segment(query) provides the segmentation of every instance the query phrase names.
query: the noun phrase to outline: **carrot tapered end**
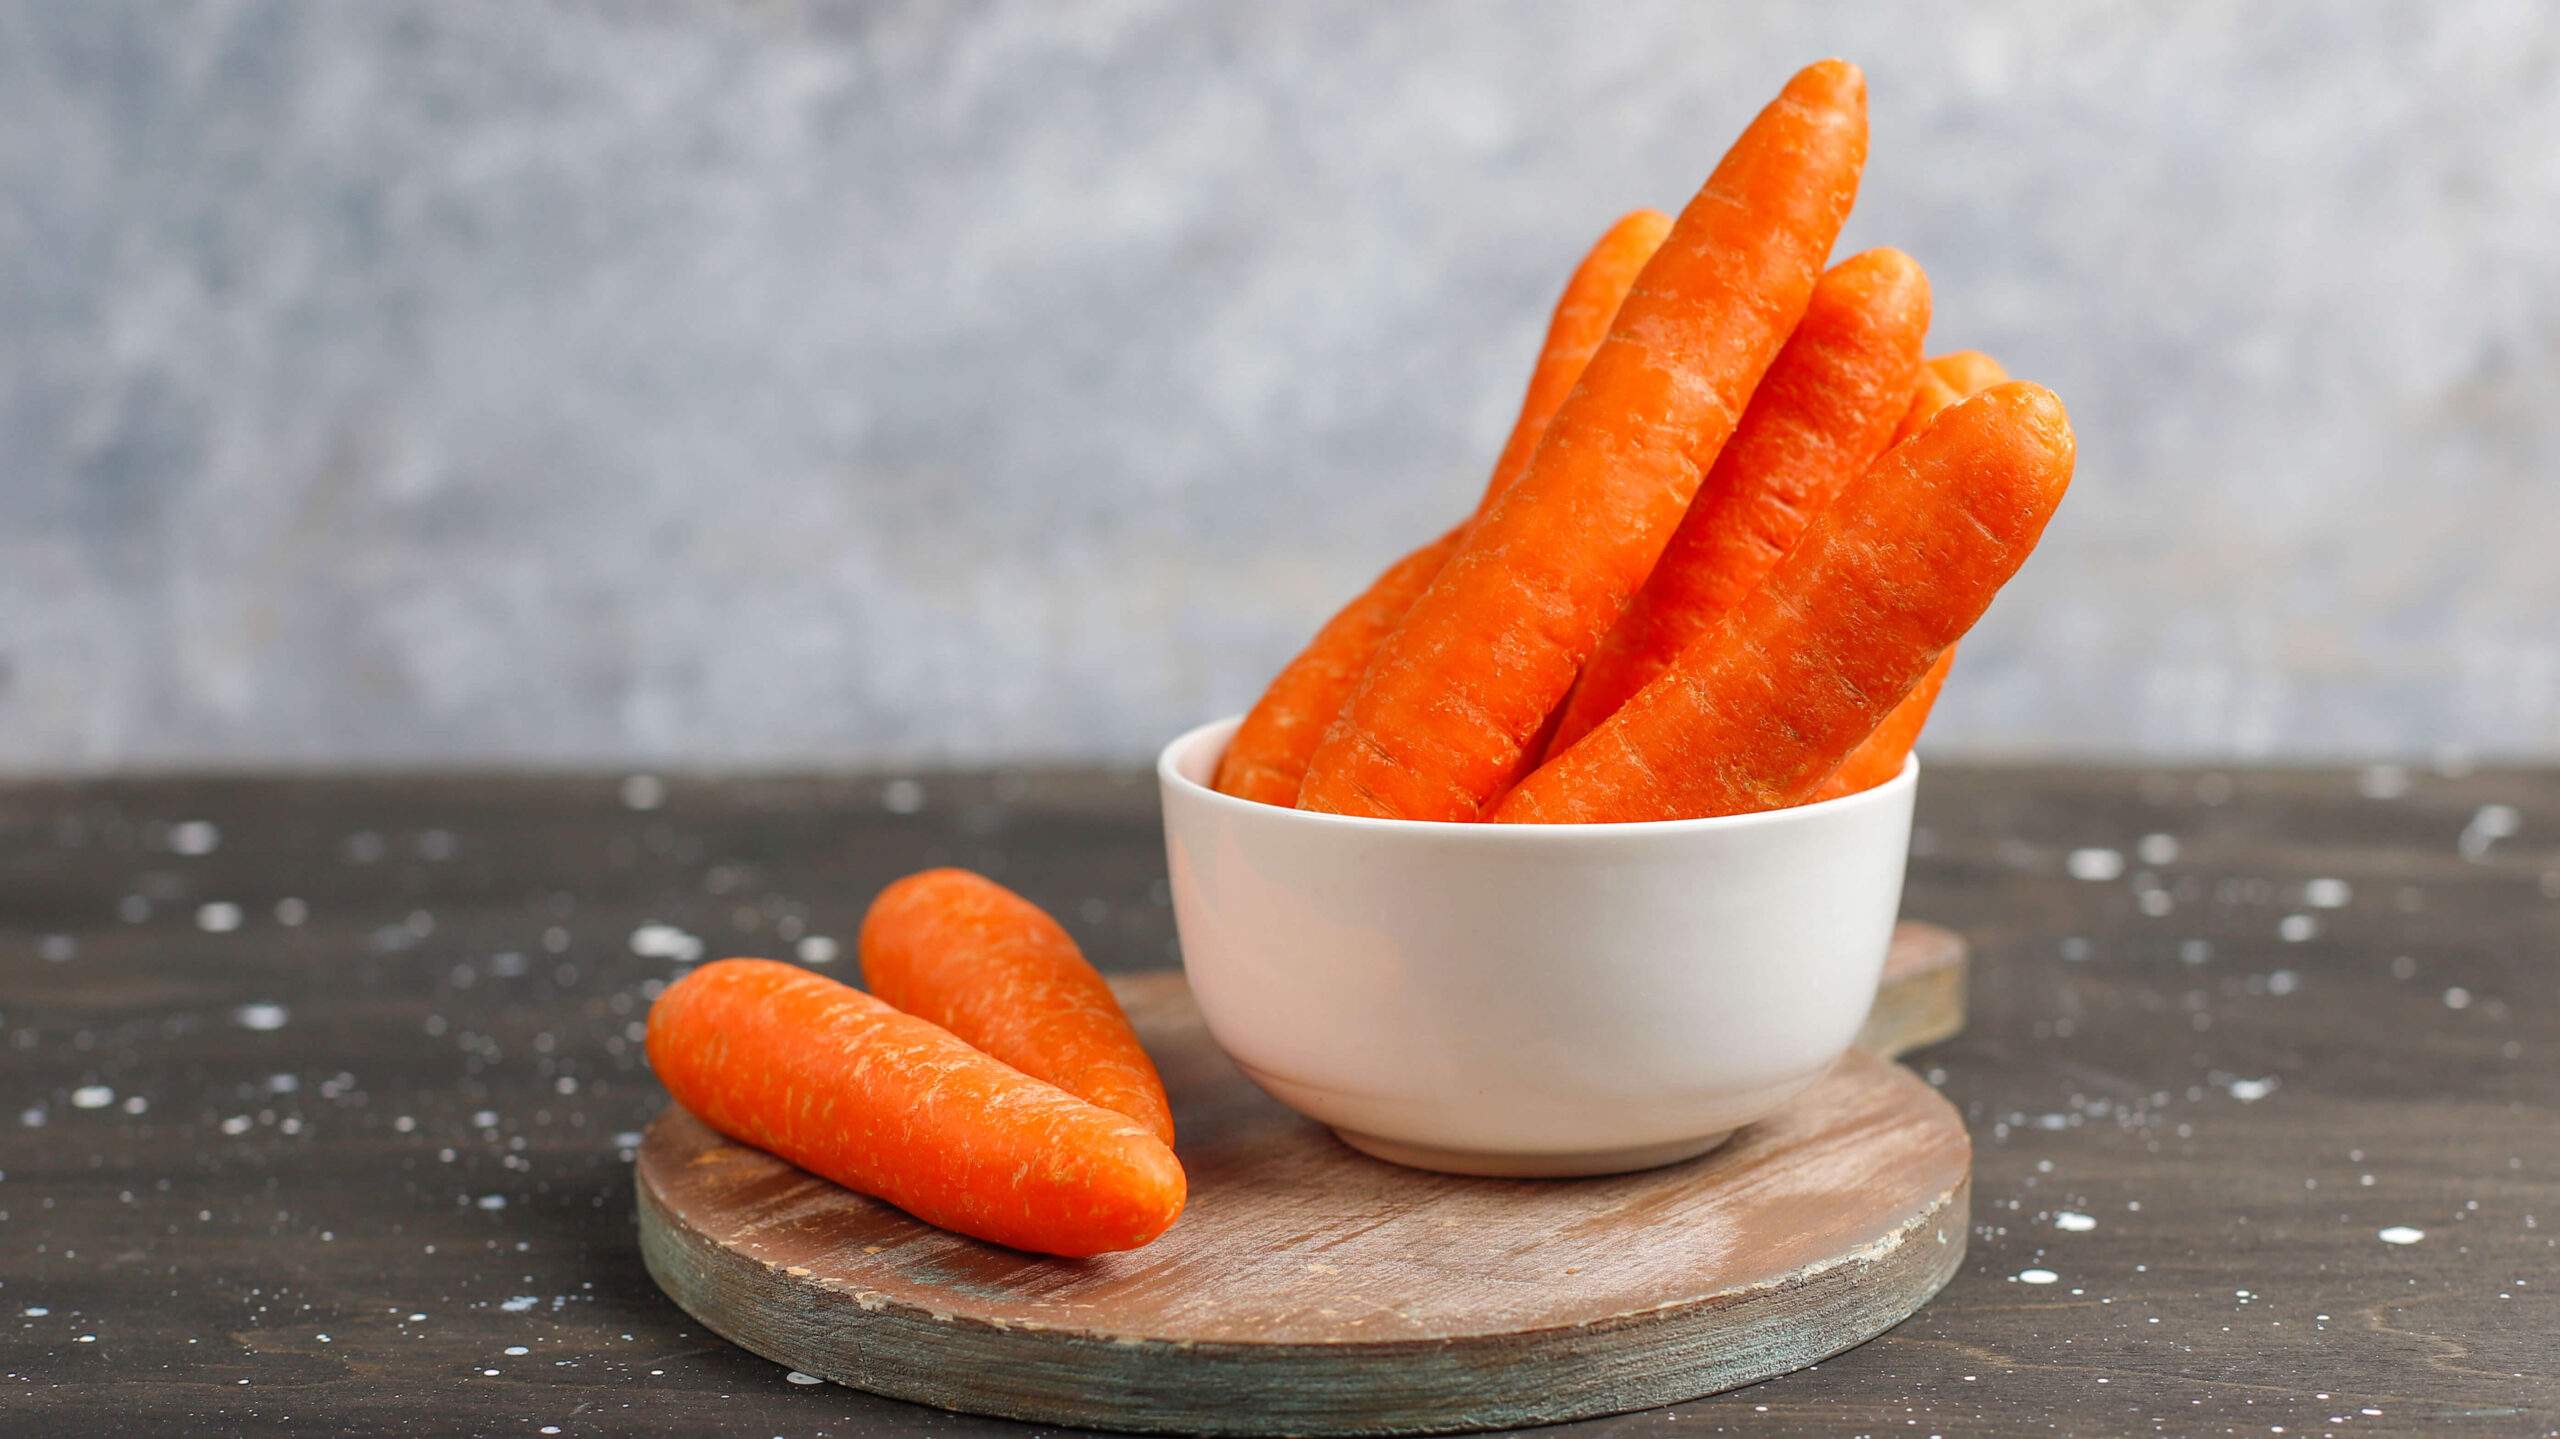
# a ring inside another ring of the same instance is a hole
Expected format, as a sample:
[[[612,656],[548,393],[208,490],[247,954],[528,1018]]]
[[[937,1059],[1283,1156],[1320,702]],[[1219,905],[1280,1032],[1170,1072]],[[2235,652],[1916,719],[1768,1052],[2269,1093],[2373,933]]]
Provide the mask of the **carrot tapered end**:
[[[2055,490],[2068,485],[2076,460],[2076,443],[2065,406],[2051,390],[2029,381],[2013,381],[1993,386],[1965,404],[1986,403],[1997,405],[2020,430],[2022,441],[2041,450],[2042,470]]]
[[[1925,333],[1930,315],[1931,293],[1926,273],[1913,257],[1895,248],[1880,247],[1862,252],[1836,264],[1827,279],[1863,300],[1862,310],[1881,326],[1908,326]]]
[[[1996,359],[1980,351],[1964,350],[1937,356],[1929,361],[1929,366],[1961,395],[1970,395],[2008,381],[2009,375]]]
[[[1864,111],[1866,88],[1863,72],[1856,64],[1837,58],[1828,58],[1807,66],[1792,77],[1782,92],[1782,98],[1810,105]]]

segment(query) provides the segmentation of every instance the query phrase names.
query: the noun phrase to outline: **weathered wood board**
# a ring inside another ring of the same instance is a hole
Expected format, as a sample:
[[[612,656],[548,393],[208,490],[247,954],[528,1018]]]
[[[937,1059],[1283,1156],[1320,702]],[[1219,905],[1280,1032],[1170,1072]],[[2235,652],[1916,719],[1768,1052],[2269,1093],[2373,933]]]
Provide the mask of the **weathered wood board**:
[[[1674,1402],[1784,1373],[1861,1343],[1907,1316],[1953,1275],[1966,1246],[1971,1146],[1959,1117],[1927,1084],[1870,1053],[1855,1050],[1817,1087],[1707,1157],[1640,1174],[1565,1181],[1471,1179],[1425,1173],[1363,1157],[1252,1088],[1211,1043],[1178,972],[1122,978],[1119,990],[1173,1094],[1192,1200],[1177,1227],[1145,1250],[1077,1262],[1033,1256],[950,1235],[723,1138],[672,1106],[649,1129],[637,1160],[643,1251],[656,1282],[697,1318],[755,1353],[852,1386],[958,1410],[1101,1428],[1208,1433],[1349,1434],[1459,1431],[1549,1422]],[[1896,944],[1895,983],[1943,987],[1962,965],[1961,941],[1909,925]],[[1944,1024],[1944,996],[1907,1012]]]
[[[1965,941],[1951,930],[1925,923],[1906,921],[1897,925],[1888,953],[1879,992],[1855,1044],[1859,1048],[1887,1059],[1955,1037],[1965,1028],[1969,954]]]

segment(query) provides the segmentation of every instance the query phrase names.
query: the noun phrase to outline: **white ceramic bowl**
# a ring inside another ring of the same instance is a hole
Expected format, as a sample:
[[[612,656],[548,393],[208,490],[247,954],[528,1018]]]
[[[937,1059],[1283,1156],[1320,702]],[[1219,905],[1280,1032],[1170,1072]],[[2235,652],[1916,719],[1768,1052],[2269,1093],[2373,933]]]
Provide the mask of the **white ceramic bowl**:
[[[1263,1089],[1371,1155],[1422,1168],[1468,1174],[1545,1176],[1611,1173],[1660,1165],[1705,1152],[1809,1086],[1844,1053],[1871,1007],[1898,908],[1919,766],[1863,794],[1782,811],[1698,820],[1595,825],[1507,825],[1388,821],[1290,810],[1221,795],[1207,787],[1237,719],[1196,728],[1167,745],[1158,762],[1176,922],[1190,984],[1216,1042]]]

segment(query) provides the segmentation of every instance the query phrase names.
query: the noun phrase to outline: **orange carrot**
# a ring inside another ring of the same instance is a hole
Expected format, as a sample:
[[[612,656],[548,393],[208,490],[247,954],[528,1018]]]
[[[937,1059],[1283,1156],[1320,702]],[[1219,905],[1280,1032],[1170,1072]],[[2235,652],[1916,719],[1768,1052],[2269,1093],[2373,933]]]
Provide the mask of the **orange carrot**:
[[[1937,657],[1975,621],[2032,548],[2068,484],[2075,454],[2066,414],[2050,392],[2030,384],[2007,384],[1952,407],[1845,491],[1755,592],[1605,723],[1515,787],[1490,817],[1508,822],[1608,822],[1698,817],[1766,810],[1802,802],[1911,690]]]
[[[1138,1123],[1015,1070],[934,1025],[833,980],[769,960],[729,959],[703,966],[670,987],[651,1010],[647,1032],[648,1062],[674,1099],[710,1126],[853,1190],[885,1200],[931,1224],[1020,1249],[1077,1257],[1141,1246],[1162,1233],[1178,1216],[1186,1195],[1185,1175],[1170,1150]]]
[[[1967,350],[1952,352],[1932,358],[1927,364],[1963,399],[2010,380],[2007,370],[1995,359],[1984,352]]]
[[[1595,244],[1577,267],[1555,307],[1515,425],[1500,454],[1478,509],[1479,515],[1524,473],[1549,424],[1576,385],[1589,361],[1604,340],[1628,292],[1673,227],[1671,218],[1645,207],[1621,217]]]
[[[1463,534],[1463,525],[1395,563],[1321,629],[1307,648],[1280,672],[1232,737],[1212,783],[1219,792],[1286,807],[1295,805],[1308,758],[1355,688],[1378,645],[1437,574]],[[1623,216],[1586,255],[1558,300],[1517,421],[1498,459],[1477,513],[1481,513],[1523,473],[1549,422],[1603,338],[1627,290],[1671,226],[1669,218],[1647,208]]]
[[[1957,647],[1951,644],[1938,656],[1911,691],[1810,795],[1808,802],[1838,798],[1880,785],[1898,776],[1923,727],[1955,657]]]
[[[1091,1103],[1134,1119],[1167,1146],[1174,1142],[1174,1127],[1162,1081],[1109,987],[1063,928],[1039,906],[966,869],[942,868],[911,875],[888,886],[873,902],[862,924],[859,941],[864,981],[873,997],[936,1025],[1008,1065]]]
[[[1607,717],[1752,590],[1800,538],[1807,524],[1882,453],[1912,394],[1929,317],[1928,283],[1918,264],[1897,250],[1868,250],[1828,271],[1816,285],[1803,318],[1776,357],[1646,582],[1580,673],[1546,753],[1559,753]]]
[[[1308,758],[1364,672],[1376,648],[1437,575],[1464,535],[1464,525],[1398,560],[1354,600],[1326,622],[1309,645],[1278,674],[1241,723],[1221,758],[1212,786],[1221,793],[1289,808],[1296,804]]]
[[[1875,786],[1898,775],[1927,720],[1953,660],[1955,647],[1951,645],[1935,662],[1926,676],[1814,793],[1813,800],[1834,798]],[[1899,432],[1906,435],[1924,429],[1945,407],[2008,379],[2005,370],[1990,356],[1968,351],[1937,357],[1922,366],[1923,381]]]
[[[1924,363],[1918,373],[1910,402],[1890,441],[1888,448],[1900,444],[1922,430],[1943,410],[1963,398],[1933,365]]]
[[[1925,428],[1944,408],[2009,379],[2007,372],[1994,358],[1977,351],[1958,351],[1932,358],[1923,365],[1911,403],[1894,435],[1892,443],[1897,445]]]
[[[1649,262],[1520,480],[1493,503],[1377,654],[1347,707],[1310,758],[1299,806],[1341,814],[1469,821],[1512,776],[1584,662],[1652,568],[1779,346],[1801,318],[1826,254],[1853,200],[1866,142],[1863,78],[1854,66],[1828,60],[1802,70],[1744,132]]]

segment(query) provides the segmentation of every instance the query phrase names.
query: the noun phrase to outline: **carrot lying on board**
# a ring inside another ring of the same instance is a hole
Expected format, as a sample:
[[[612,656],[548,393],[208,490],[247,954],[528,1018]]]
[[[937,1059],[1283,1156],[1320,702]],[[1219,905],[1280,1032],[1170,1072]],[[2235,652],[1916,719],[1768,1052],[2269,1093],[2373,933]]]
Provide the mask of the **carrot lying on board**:
[[[1768,810],[1802,802],[1910,691],[1938,656],[1976,620],[2033,547],[2071,478],[2075,446],[2061,402],[2039,386],[2020,383],[1999,386],[1951,408],[1844,492],[1751,596],[1606,722],[1518,784],[1489,817],[1504,822],[1614,822],[1700,817]]]
[[[1836,798],[1884,783],[1899,774],[1926,722],[1954,658],[1956,646],[1949,645],[1914,689],[1812,794],[1812,801]],[[1989,356],[1967,350],[1932,359],[1923,366],[1924,381],[1902,426],[1910,434],[1927,427],[1945,407],[2008,379],[2006,371]]]
[[[910,1015],[932,1022],[1003,1063],[1093,1104],[1134,1119],[1167,1146],[1174,1142],[1174,1127],[1162,1081],[1109,987],[1061,925],[1038,906],[980,875],[954,867],[913,874],[888,886],[871,904],[861,926],[859,944],[864,981],[871,995]]]
[[[1376,648],[1439,571],[1465,531],[1463,525],[1398,561],[1323,626],[1310,644],[1280,672],[1231,738],[1211,786],[1223,793],[1286,807],[1295,805],[1309,756],[1356,687]],[[1479,514],[1523,473],[1549,422],[1602,340],[1627,290],[1670,228],[1670,218],[1642,208],[1616,221],[1578,266],[1556,306],[1519,415],[1477,508]]]
[[[1375,656],[1349,703],[1310,758],[1299,807],[1354,815],[1468,821],[1513,778],[1585,660],[1653,566],[1776,351],[1801,316],[1853,196],[1867,146],[1863,78],[1853,65],[1826,60],[1799,72],[1746,129],[1652,257],[1519,480],[1492,504]]]
[[[1643,586],[1581,671],[1545,752],[1558,754],[1607,717],[1752,590],[1800,538],[1807,524],[1882,453],[1909,405],[1929,319],[1929,287],[1920,266],[1903,252],[1879,248],[1833,266],[1817,283],[1802,319],[1770,365],[1741,419]]]
[[[882,1199],[929,1223],[1015,1248],[1075,1257],[1139,1247],[1161,1234],[1183,1209],[1187,1180],[1173,1153],[1141,1124],[1015,1070],[936,1026],[840,983],[782,963],[730,958],[702,966],[666,990],[648,1016],[647,1053],[651,1067],[676,1101],[713,1128],[851,1189]]]

